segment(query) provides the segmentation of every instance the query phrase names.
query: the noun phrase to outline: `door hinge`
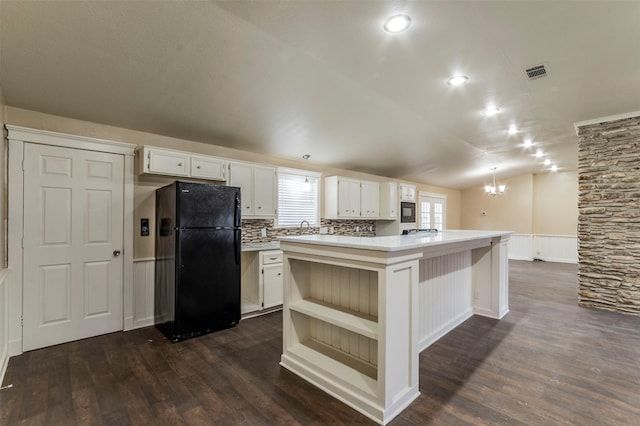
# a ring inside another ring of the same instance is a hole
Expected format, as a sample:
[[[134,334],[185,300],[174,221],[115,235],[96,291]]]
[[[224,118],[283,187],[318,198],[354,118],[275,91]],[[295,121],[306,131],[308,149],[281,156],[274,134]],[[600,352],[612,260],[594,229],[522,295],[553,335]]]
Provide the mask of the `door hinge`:
[[[20,321],[20,326],[23,327],[23,321],[24,323],[23,316],[21,316]]]
[[[21,238],[21,248],[24,249],[24,240],[25,239]]]
[[[21,168],[24,173],[24,160],[22,160],[21,163]]]
[[[264,268],[262,268],[261,273],[264,274]]]

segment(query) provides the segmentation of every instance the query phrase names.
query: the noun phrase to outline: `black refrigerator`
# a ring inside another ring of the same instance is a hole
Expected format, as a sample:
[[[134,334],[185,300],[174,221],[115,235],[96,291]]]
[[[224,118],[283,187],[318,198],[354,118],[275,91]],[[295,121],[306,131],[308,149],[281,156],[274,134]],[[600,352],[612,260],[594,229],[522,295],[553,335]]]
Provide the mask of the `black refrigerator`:
[[[240,277],[241,239],[240,188],[226,186],[176,181],[170,185],[156,189],[155,299],[155,324],[173,342],[231,327],[240,321]]]

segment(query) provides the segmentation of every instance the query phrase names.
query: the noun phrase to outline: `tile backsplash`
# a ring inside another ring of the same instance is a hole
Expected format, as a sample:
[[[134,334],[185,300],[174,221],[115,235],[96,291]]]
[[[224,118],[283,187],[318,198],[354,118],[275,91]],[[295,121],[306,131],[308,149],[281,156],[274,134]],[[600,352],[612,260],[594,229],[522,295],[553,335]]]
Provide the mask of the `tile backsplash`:
[[[329,234],[339,235],[360,236],[375,236],[375,220],[333,220],[321,219],[321,223],[320,227],[314,227],[307,228],[307,226],[302,227],[282,228],[274,228],[274,219],[242,219],[242,244],[257,243],[261,243],[275,241],[279,236],[292,235],[304,235],[319,234],[321,227],[326,227]],[[262,236],[262,229],[266,229],[266,237]]]

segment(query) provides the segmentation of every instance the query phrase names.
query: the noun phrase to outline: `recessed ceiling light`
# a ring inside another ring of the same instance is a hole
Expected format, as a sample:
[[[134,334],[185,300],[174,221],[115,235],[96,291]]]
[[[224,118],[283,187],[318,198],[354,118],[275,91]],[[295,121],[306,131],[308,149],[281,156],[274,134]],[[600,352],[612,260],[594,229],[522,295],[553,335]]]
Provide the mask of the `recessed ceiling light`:
[[[408,16],[403,14],[400,14],[389,17],[385,22],[384,25],[385,30],[389,32],[400,32],[406,29],[410,26],[411,22],[411,18]]]
[[[535,154],[536,157],[539,158],[543,156],[544,155],[542,150],[537,150]]]
[[[544,161],[544,165],[548,166],[549,165],[551,164],[551,160],[549,159],[545,159]]]
[[[524,147],[526,147],[527,148],[532,146],[533,145],[533,141],[530,139],[525,139],[523,143]]]
[[[512,125],[508,130],[508,134],[511,135],[517,134],[518,132],[518,130],[515,125]]]
[[[498,114],[501,110],[498,108],[493,106],[491,107],[487,107],[483,112],[484,115],[487,116],[492,116]]]
[[[556,172],[558,169],[559,168],[555,165],[553,165],[552,167],[551,165],[551,170],[552,172]]]
[[[467,82],[468,78],[467,76],[459,75],[452,77],[448,80],[448,84],[452,86],[458,86],[463,84]]]

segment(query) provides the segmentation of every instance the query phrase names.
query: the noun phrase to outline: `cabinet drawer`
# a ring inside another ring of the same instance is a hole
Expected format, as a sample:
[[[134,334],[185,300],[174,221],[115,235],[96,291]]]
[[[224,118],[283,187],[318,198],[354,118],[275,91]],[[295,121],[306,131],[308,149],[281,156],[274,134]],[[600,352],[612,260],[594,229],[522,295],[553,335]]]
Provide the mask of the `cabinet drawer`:
[[[276,263],[282,263],[283,261],[283,253],[280,251],[268,251],[270,252],[265,252],[261,253],[262,258],[262,262],[264,265]]]

